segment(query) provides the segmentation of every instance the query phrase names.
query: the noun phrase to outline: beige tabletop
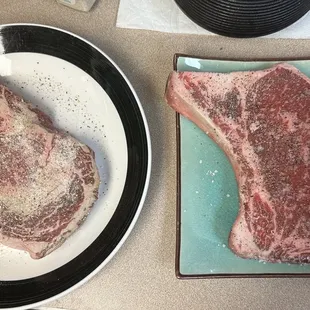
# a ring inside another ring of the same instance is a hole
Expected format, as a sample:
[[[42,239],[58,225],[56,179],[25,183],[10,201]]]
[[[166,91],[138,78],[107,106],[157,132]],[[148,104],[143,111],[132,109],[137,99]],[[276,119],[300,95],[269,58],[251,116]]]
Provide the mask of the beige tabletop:
[[[175,233],[176,203],[175,199],[176,175],[175,114],[162,100],[167,77],[172,67],[173,54],[177,52],[203,56],[236,58],[249,57],[310,57],[310,40],[266,40],[260,39],[240,40],[214,36],[178,35],[139,30],[126,30],[115,27],[118,5],[117,0],[100,0],[89,14],[81,13],[57,4],[55,0],[0,0],[0,23],[27,22],[45,24],[60,27],[82,36],[91,41],[113,58],[129,78],[142,102],[150,127],[153,151],[153,165],[149,192],[143,210],[133,231],[123,246],[113,259],[94,277],[87,284],[48,305],[62,307],[70,310],[151,309],[308,309],[310,302],[310,279],[236,279],[182,280],[176,279],[174,270],[175,248]]]

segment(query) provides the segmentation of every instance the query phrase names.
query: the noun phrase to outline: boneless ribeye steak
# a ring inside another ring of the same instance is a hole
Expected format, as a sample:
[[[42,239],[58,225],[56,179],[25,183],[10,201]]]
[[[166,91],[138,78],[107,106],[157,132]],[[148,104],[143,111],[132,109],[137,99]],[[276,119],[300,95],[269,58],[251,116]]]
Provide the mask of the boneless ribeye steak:
[[[84,221],[98,196],[99,176],[95,161],[95,155],[91,149],[74,138],[67,133],[55,128],[50,118],[44,113],[12,92],[4,86],[0,84],[0,243],[13,248],[27,251],[33,259],[42,258],[60,246]]]
[[[229,238],[229,248],[240,257],[259,259],[272,262],[310,263],[310,79],[290,64],[281,63],[264,70],[226,73],[180,72],[173,72],[169,75],[166,91],[166,100],[172,108],[192,121],[211,137],[225,152],[233,166],[239,189],[239,213],[232,228]]]

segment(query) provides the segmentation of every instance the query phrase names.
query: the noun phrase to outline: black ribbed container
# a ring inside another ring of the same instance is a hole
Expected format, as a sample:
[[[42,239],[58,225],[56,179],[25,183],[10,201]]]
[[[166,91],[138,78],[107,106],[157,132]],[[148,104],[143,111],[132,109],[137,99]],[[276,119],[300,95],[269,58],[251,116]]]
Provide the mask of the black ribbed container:
[[[174,0],[177,4],[186,15],[197,24],[206,29],[217,34],[232,37],[246,38],[255,37],[271,34],[287,27],[298,20],[310,10],[310,0]]]

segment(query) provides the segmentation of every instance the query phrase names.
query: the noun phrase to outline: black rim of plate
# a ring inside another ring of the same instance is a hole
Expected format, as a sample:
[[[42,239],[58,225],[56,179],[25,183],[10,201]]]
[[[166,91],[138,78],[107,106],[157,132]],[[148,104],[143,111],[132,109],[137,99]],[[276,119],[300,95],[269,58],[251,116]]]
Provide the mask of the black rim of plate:
[[[295,1],[287,0],[277,0],[273,1],[265,0],[192,0],[174,0],[185,15],[198,25],[205,29],[217,34],[230,37],[245,38],[257,37],[271,34],[279,31],[291,25],[297,21],[310,10],[310,0]]]
[[[123,124],[127,142],[128,152],[128,169],[124,189],[118,206],[107,226],[95,241],[83,252],[70,262],[53,271],[38,277],[17,281],[0,281],[0,308],[9,308],[26,306],[42,302],[63,293],[77,284],[92,273],[107,259],[123,238],[133,220],[138,213],[139,207],[146,190],[149,171],[149,143],[145,124],[136,97],[122,74],[104,54],[81,38],[56,28],[34,25],[13,24],[0,27],[0,34],[3,50],[3,54],[23,52],[28,52],[46,54],[68,61],[86,72],[97,81],[110,97],[118,112]]]

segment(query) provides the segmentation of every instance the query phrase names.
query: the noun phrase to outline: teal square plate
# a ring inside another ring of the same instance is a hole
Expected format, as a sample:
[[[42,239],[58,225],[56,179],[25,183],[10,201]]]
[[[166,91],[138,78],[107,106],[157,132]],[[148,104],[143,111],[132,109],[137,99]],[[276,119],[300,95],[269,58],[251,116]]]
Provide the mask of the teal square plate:
[[[252,260],[240,258],[231,252],[228,246],[228,237],[238,212],[238,189],[233,170],[226,156],[214,142],[193,123],[177,113],[177,154],[178,158],[177,223],[176,274],[178,278],[207,278],[230,277],[310,277],[310,265],[297,265],[261,262],[257,260]],[[310,60],[293,60],[283,59],[279,60],[239,61],[204,59],[196,57],[176,54],[174,61],[174,70],[183,71],[197,71],[226,72],[265,69],[277,63],[284,61],[293,65],[310,77]]]

